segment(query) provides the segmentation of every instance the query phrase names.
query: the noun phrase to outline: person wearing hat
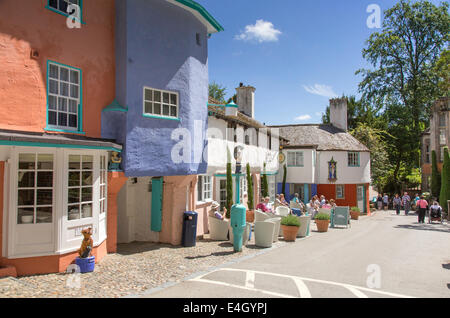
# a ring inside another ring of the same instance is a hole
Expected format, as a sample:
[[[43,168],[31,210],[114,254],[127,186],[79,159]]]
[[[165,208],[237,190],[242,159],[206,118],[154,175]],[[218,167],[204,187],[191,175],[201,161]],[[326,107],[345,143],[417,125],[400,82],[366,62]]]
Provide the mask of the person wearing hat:
[[[226,213],[226,209],[224,207],[224,210],[221,214],[219,210],[220,209],[220,205],[218,202],[214,201],[212,204],[211,209],[209,213],[209,216],[214,217],[220,220],[224,220],[225,218]]]

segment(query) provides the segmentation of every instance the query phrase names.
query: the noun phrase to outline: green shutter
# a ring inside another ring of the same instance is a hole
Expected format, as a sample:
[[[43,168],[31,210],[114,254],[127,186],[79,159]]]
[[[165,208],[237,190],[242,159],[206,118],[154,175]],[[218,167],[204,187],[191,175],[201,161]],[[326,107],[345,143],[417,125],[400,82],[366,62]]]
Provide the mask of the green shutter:
[[[161,232],[162,228],[162,209],[163,187],[163,178],[152,178],[152,191],[151,214],[151,230],[155,232]]]

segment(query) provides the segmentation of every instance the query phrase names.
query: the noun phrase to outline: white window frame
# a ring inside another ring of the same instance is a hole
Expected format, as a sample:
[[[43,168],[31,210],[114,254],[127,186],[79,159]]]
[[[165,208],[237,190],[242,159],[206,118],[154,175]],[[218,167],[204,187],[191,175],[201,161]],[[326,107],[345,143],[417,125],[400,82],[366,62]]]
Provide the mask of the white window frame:
[[[360,167],[360,153],[358,152],[348,152],[348,156],[347,154],[348,160],[348,167]]]
[[[336,199],[340,200],[345,199],[345,185],[336,185]]]
[[[302,151],[288,151],[287,156],[287,166],[290,167],[304,167],[304,152]],[[295,157],[292,158],[292,155],[293,156]]]
[[[101,214],[105,214],[107,211],[107,167],[108,163],[106,155],[100,155],[100,176],[99,203],[100,207],[99,212]]]
[[[66,65],[51,61],[48,61],[47,88],[47,128],[74,131],[80,131],[81,100],[82,78],[82,74],[80,69]],[[59,125],[59,114],[64,114],[67,116],[66,121],[66,125]],[[64,69],[68,71],[68,81],[62,80],[61,77],[61,69]],[[53,66],[58,68],[58,78],[52,77],[50,70]],[[69,126],[69,120],[70,116],[76,116],[76,126],[74,127]],[[50,82],[57,82],[58,93],[51,92],[51,87]],[[71,75],[72,71],[78,74],[78,83],[72,82]],[[50,121],[50,113],[56,113],[56,123],[51,125]],[[67,96],[62,94],[61,93],[62,84],[67,85]],[[78,93],[75,98],[72,94],[72,87],[77,87]],[[52,98],[56,98],[56,105],[52,105],[50,101]],[[65,100],[66,103],[64,108],[61,102]],[[71,102],[76,104],[75,105],[70,105]]]
[[[143,91],[143,116],[146,117],[172,119],[179,119],[179,106],[180,102],[179,97],[179,93],[174,91],[163,90],[150,87],[144,86]],[[146,100],[146,90],[152,90],[152,100]],[[152,103],[152,112],[150,113],[146,112],[146,103]],[[161,106],[160,110],[160,114],[153,112],[155,103]],[[155,96],[155,91],[161,94],[160,102],[154,102]],[[163,112],[164,106],[169,106],[169,115],[164,115]],[[164,103],[164,94],[169,94],[169,103]],[[172,107],[176,107],[176,116],[170,115]],[[174,105],[172,102],[171,95],[176,95],[176,102]]]
[[[69,165],[68,168],[65,172],[67,175],[67,185],[66,183],[65,188],[67,195],[67,203],[66,201],[67,217],[69,222],[90,219],[94,217],[94,209],[95,195],[94,193],[97,189],[98,193],[100,191],[99,186],[96,190],[96,175],[95,171],[96,159],[94,154],[74,154],[70,153],[68,156],[68,166],[70,163],[70,156],[80,156],[80,169],[70,169]],[[69,176],[71,172],[80,172],[80,184],[77,186],[70,186],[69,184],[70,180]],[[69,203],[69,191],[72,189],[79,189],[79,197],[80,201],[76,203]],[[83,185],[83,172],[91,172],[92,184],[88,185]],[[84,161],[83,158],[84,156],[92,157],[92,169],[83,169],[83,165]],[[83,201],[83,189],[87,189],[91,187],[91,200]],[[71,209],[75,209],[78,204],[78,212],[80,217],[76,219],[70,219],[69,216]],[[91,208],[90,216],[83,217],[83,207],[90,204]]]
[[[213,195],[213,183],[212,176],[206,175],[202,175],[198,176],[198,183],[199,183],[197,187],[198,195],[197,199],[201,202],[208,202],[212,201]]]
[[[248,196],[248,186],[247,177],[248,176],[244,175],[240,177],[240,202],[242,203],[244,198],[244,194],[247,194]]]

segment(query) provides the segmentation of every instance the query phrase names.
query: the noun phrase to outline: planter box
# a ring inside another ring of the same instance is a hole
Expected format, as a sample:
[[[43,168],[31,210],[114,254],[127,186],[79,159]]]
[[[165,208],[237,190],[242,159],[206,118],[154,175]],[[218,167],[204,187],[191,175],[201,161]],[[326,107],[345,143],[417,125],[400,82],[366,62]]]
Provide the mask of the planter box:
[[[350,211],[351,219],[354,220],[358,220],[360,215],[360,212],[356,212]]]
[[[329,227],[330,221],[331,220],[316,220],[316,223],[318,232],[327,232]]]
[[[300,227],[294,226],[289,226],[281,225],[281,226],[283,233],[284,240],[289,242],[293,242],[295,241]]]

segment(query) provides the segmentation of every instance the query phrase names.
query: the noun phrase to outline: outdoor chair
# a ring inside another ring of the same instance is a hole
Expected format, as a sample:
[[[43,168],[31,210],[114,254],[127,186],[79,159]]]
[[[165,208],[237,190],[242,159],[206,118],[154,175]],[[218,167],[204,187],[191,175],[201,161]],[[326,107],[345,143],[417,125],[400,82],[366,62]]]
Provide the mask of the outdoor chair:
[[[210,239],[214,241],[226,241],[228,240],[227,235],[228,237],[229,225],[229,221],[225,220],[220,220],[214,217],[208,216],[209,225]]]
[[[273,217],[273,214],[269,214],[264,212],[260,210],[256,210],[255,213],[255,222],[262,221],[266,221],[264,220],[269,219]]]
[[[289,208],[285,206],[280,206],[278,207],[277,207],[275,211],[276,211],[276,215],[281,216],[286,216],[290,214],[290,208]]]
[[[275,227],[273,233],[273,242],[277,242],[278,241],[278,237],[282,235],[279,235],[281,226],[281,218],[272,218],[270,219],[265,220],[265,222],[271,222],[275,224]]]
[[[275,222],[259,221],[254,223],[254,225],[255,245],[258,247],[268,248],[272,247],[274,235],[275,227]]]
[[[348,207],[335,207],[333,210],[331,217],[331,227],[342,226],[351,227],[350,214],[350,208]]]
[[[245,246],[246,246],[249,240],[251,231],[252,231],[252,227],[251,223],[246,223],[246,226],[244,230],[243,237],[242,235],[243,240],[242,245]],[[230,244],[234,244],[234,236],[230,221],[229,223],[228,221],[229,231],[229,235],[230,239],[228,240],[232,243]]]
[[[290,201],[290,208],[293,209],[298,209],[302,210],[302,205],[300,203],[292,201]]]

